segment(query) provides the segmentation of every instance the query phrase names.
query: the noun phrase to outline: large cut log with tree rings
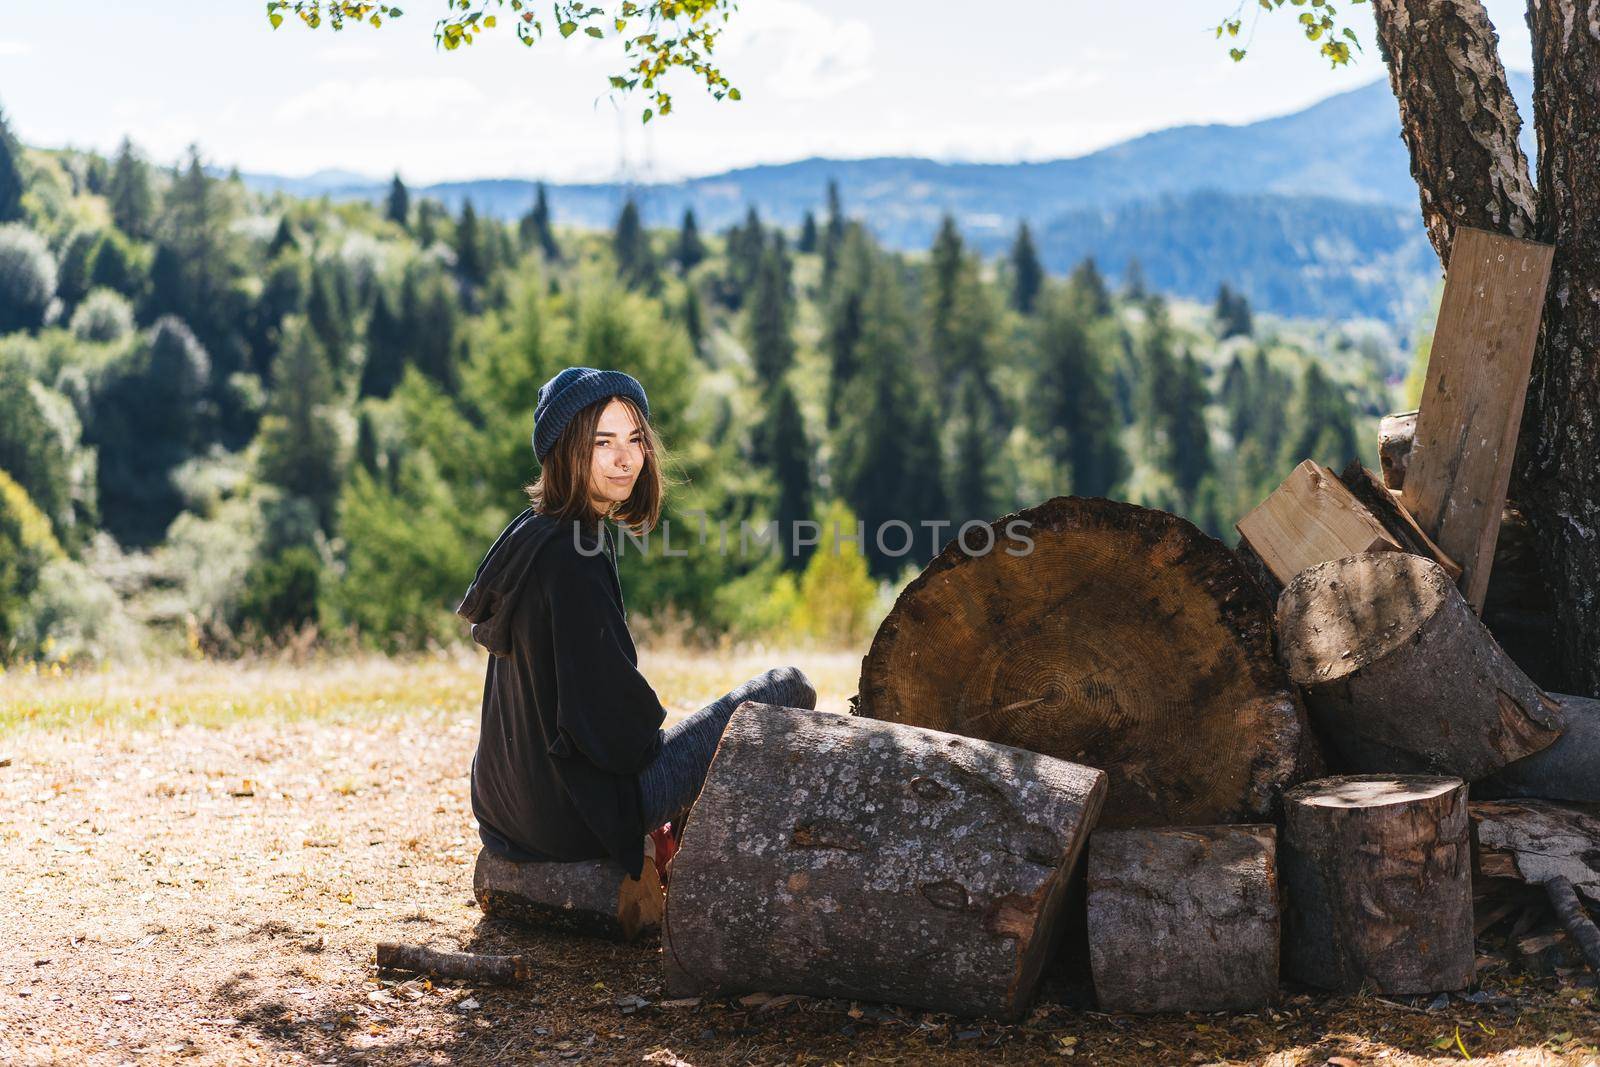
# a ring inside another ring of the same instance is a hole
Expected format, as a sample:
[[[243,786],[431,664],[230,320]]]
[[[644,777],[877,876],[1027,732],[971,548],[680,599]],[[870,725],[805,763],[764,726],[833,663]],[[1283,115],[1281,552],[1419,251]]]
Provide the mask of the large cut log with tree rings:
[[[1356,992],[1366,984],[1379,993],[1421,993],[1462,989],[1473,980],[1475,962],[1470,840],[1465,783],[1454,777],[1369,775],[1326,778],[1295,787],[1284,795],[1285,826],[1281,868],[1285,897],[1284,973],[1300,981],[1329,990]]]
[[[1431,561],[1409,553],[1381,552],[1351,556],[1310,567],[1291,582],[1280,598],[1277,613],[1281,650],[1291,678],[1302,686],[1319,731],[1328,736],[1344,731],[1418,757],[1431,769],[1473,780],[1550,746],[1562,732],[1560,706],[1537,687],[1497,645],[1444,570]]]
[[[1091,835],[1087,868],[1089,945],[1096,996],[1103,1010],[1141,1012],[1247,1010],[1271,1002],[1278,988],[1280,927],[1275,828],[1272,824],[1103,831]]]
[[[839,714],[746,702],[736,709],[722,738],[673,863],[662,938],[670,995],[775,991],[887,1001],[960,1014],[1016,1020],[1026,1012],[1061,923],[1064,891],[1106,793],[1103,772],[1035,753],[941,732]]]
[[[1185,520],[1163,512],[1096,498],[1059,497],[1002,518],[951,542],[903,592],[879,629],[863,662],[857,714],[974,736],[1102,768],[1111,779],[1102,825],[1112,828],[1260,821],[1270,813],[1279,790],[1315,759],[1296,693],[1273,655],[1270,602],[1228,549]],[[1012,532],[1019,529],[1029,544],[1020,550]],[[982,553],[987,532],[996,548]]]
[[[482,848],[474,871],[474,896],[485,915],[620,940],[632,940],[644,930],[659,926],[663,907],[663,891],[654,864],[647,858],[640,878],[632,878],[610,861],[515,863]]]

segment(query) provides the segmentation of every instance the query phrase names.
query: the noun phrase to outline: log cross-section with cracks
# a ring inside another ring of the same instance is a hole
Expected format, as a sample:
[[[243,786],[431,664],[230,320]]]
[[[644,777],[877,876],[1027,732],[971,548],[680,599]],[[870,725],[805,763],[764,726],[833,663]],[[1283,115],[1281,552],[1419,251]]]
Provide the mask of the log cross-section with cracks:
[[[1101,824],[1113,828],[1259,821],[1271,814],[1276,796],[1313,759],[1298,698],[1274,655],[1271,604],[1229,549],[1184,519],[1159,511],[1097,498],[1058,497],[994,521],[995,549],[981,553],[985,538],[970,533],[966,549],[954,539],[900,595],[862,662],[858,714],[992,740],[1105,769],[1110,787]],[[1031,542],[1007,534],[1015,527]]]

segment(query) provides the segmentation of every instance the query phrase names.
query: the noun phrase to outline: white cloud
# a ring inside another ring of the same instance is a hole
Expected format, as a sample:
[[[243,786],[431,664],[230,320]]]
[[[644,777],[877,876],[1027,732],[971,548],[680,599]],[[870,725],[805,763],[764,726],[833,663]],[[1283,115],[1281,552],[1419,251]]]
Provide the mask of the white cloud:
[[[833,17],[810,5],[792,0],[769,0],[740,11],[719,43],[717,55],[723,62],[722,69],[736,85],[754,71],[769,71],[763,82],[770,96],[790,100],[818,100],[835,96],[869,79],[874,72],[871,62],[875,48],[873,31],[862,19]]]
[[[370,77],[357,80],[329,79],[283,101],[274,111],[275,120],[290,123],[337,114],[341,119],[373,122],[395,120],[413,123],[446,117],[464,106],[481,103],[485,96],[476,85],[463,77]]]
[[[1074,65],[1063,67],[1011,85],[996,86],[992,92],[995,97],[1010,100],[1023,100],[1087,89],[1103,82],[1105,78],[1104,72],[1083,66]]]
[[[32,51],[31,45],[23,42],[0,40],[0,56],[20,56],[28,54]]]

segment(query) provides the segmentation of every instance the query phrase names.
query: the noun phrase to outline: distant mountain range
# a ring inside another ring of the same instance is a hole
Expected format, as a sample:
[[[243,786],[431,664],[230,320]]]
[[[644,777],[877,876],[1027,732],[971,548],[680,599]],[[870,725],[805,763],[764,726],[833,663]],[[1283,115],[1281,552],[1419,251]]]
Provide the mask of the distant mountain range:
[[[1020,221],[1029,220],[1048,269],[1062,271],[1091,254],[1114,280],[1135,256],[1153,287],[1205,299],[1224,281],[1243,289],[1258,307],[1285,315],[1374,318],[1409,327],[1440,272],[1421,225],[1406,149],[1400,139],[1397,106],[1386,81],[1377,81],[1288,115],[1244,125],[1190,125],[1150,133],[1084,156],[1043,162],[1005,164],[949,163],[906,157],[833,160],[813,157],[785,164],[754,166],[684,181],[632,186],[617,183],[549,184],[546,189],[557,224],[609,228],[630,192],[650,225],[674,226],[691,205],[703,229],[719,229],[739,220],[753,204],[765,221],[797,226],[808,209],[820,213],[828,180],[838,180],[847,213],[863,220],[886,245],[907,250],[926,249],[944,213],[953,213],[970,242],[991,255],[1006,249]],[[521,179],[484,179],[414,187],[412,193],[438,199],[455,210],[468,198],[480,212],[515,219],[531,205],[536,183]],[[253,188],[340,199],[378,199],[390,180],[329,171],[298,179],[262,174],[243,175]],[[1530,117],[1531,75],[1513,71],[1509,80],[1523,117]],[[1532,159],[1534,140],[1530,122],[1524,127],[1524,148]]]

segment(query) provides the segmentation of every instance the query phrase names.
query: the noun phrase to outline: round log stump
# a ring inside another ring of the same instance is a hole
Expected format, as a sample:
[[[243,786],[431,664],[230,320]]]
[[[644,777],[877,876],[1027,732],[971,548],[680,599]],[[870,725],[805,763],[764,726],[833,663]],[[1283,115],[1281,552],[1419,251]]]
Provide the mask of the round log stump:
[[[1137,1012],[1246,1010],[1270,1003],[1278,989],[1280,929],[1275,827],[1269,824],[1095,832],[1091,837],[1087,869],[1089,945],[1096,995],[1104,1011]]]
[[[1101,768],[1110,776],[1102,826],[1114,828],[1258,821],[1271,812],[1277,794],[1313,756],[1297,695],[1273,654],[1270,603],[1228,549],[1187,521],[1167,513],[1102,499],[1058,497],[987,524],[994,550],[979,554],[987,535],[974,530],[966,538],[971,554],[955,538],[900,595],[863,660],[857,714],[973,736]],[[1019,526],[1027,546],[1010,532]]]
[[[1326,778],[1296,787],[1285,793],[1285,831],[1281,867],[1286,899],[1284,953],[1285,974],[1308,984],[1335,991],[1356,992],[1365,985],[1379,993],[1418,993],[1460,990],[1472,982],[1475,963],[1467,789],[1459,777],[1364,775]]]
[[[1319,730],[1330,736],[1346,732],[1420,758],[1430,769],[1473,781],[1551,745],[1563,730],[1560,708],[1501,650],[1444,571],[1434,562],[1406,552],[1363,553],[1319,564],[1300,573],[1284,591],[1276,608],[1281,647],[1290,678],[1302,686]]]
[[[722,738],[673,863],[662,931],[667,987],[671,996],[762,991],[880,1000],[961,1014],[1017,1020],[1027,1011],[1060,923],[1064,890],[1105,794],[1102,772],[1034,753],[934,731],[837,714],[746,702],[735,711]]]

